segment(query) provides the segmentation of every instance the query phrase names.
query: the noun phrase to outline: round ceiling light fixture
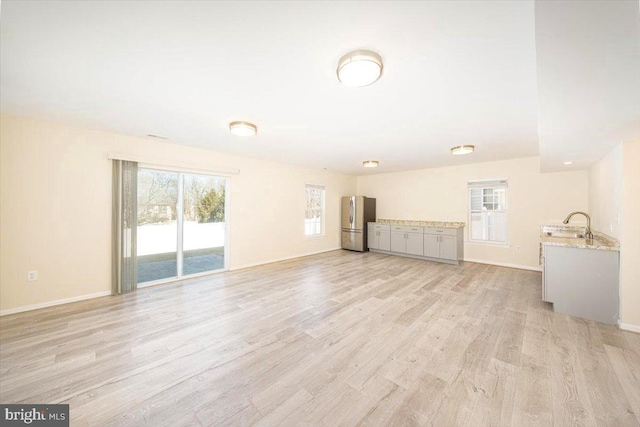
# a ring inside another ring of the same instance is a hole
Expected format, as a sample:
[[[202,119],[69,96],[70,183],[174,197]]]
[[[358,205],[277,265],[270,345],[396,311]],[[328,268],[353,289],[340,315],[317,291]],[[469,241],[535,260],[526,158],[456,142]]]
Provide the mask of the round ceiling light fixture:
[[[377,53],[366,50],[357,50],[344,55],[339,61],[337,71],[337,76],[340,82],[347,86],[354,87],[362,87],[370,85],[375,82],[381,77],[383,70],[382,58]]]
[[[461,146],[456,146],[451,148],[451,154],[456,155],[462,155],[471,153],[475,150],[475,146],[473,145],[459,145]]]
[[[375,160],[368,160],[363,162],[363,166],[367,168],[374,168],[379,166],[379,162]]]
[[[232,134],[239,136],[253,136],[257,134],[257,126],[251,123],[242,121],[234,121],[229,124],[229,129]]]

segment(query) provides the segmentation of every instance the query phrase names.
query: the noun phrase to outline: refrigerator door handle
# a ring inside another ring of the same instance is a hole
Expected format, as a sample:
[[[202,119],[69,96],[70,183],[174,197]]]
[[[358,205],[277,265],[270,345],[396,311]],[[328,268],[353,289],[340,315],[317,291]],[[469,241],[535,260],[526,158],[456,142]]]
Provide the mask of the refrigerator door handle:
[[[349,215],[350,226],[351,228],[355,228],[353,226],[353,199],[350,199],[349,205],[350,209],[350,217]]]

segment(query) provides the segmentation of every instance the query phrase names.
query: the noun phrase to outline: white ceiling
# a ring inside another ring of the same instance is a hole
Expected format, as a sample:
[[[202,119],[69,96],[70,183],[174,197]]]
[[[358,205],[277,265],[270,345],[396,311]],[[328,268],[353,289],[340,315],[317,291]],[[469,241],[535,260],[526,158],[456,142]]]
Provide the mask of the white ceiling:
[[[574,142],[559,139],[553,128],[595,136],[591,129],[556,120],[567,103],[553,101],[558,87],[571,72],[570,64],[556,57],[563,52],[550,37],[536,38],[536,17],[556,32],[558,20],[549,22],[548,6],[537,12],[533,2],[272,2],[107,2],[4,1],[0,17],[0,99],[2,111],[138,136],[163,135],[175,142],[227,152],[355,174],[376,173],[531,156],[541,153],[548,169],[575,151]],[[348,51],[365,48],[381,54],[386,70],[380,81],[366,88],[343,87],[334,75],[338,59]],[[229,121],[249,120],[260,128],[257,138],[237,138],[228,133]],[[475,143],[477,151],[469,156],[450,156],[450,146]],[[625,117],[634,115],[632,93],[623,93]],[[379,159],[380,169],[362,169],[362,160]],[[602,117],[609,123],[622,121],[615,111]],[[614,92],[606,106],[614,105],[620,91]],[[540,122],[538,96],[541,82],[545,85],[540,101]],[[574,148],[553,151],[555,146],[566,144]],[[580,95],[579,80],[571,96]],[[544,78],[537,82],[536,69]],[[587,111],[581,118],[594,118]],[[628,24],[619,31],[626,35]]]
[[[566,170],[563,161],[574,161],[573,168],[584,168],[600,158],[615,146],[626,140],[640,140],[640,24],[639,1],[587,1],[583,2],[567,1],[540,1],[536,3],[536,34],[540,145],[541,167],[543,171]]]

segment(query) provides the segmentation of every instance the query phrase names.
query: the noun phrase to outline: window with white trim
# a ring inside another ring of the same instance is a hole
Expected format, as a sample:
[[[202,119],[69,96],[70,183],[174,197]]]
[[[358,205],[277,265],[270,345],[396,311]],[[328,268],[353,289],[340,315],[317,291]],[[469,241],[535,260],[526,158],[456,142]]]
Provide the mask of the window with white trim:
[[[325,186],[318,185],[306,184],[305,189],[305,198],[306,202],[305,217],[305,236],[311,236],[322,235],[324,231]]]
[[[469,241],[503,244],[507,244],[507,180],[496,180],[473,181],[468,183],[469,215]]]

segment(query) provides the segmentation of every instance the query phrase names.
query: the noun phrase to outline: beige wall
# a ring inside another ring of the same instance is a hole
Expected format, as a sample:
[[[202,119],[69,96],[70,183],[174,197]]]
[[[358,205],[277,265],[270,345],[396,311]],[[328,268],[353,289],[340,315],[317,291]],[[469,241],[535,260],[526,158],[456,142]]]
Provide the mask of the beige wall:
[[[604,157],[590,168],[589,173],[589,208],[588,212],[592,219],[592,228],[596,230],[616,238],[620,240],[620,226],[619,219],[621,215],[622,169],[622,143],[613,149]]]
[[[621,248],[620,291],[621,326],[640,332],[640,141],[628,142],[623,145],[622,211]]]
[[[240,170],[240,174],[230,176],[230,267],[234,268],[327,250],[339,247],[339,202],[341,196],[355,193],[378,198],[378,218],[393,218],[467,221],[466,184],[468,180],[506,177],[509,181],[509,248],[465,244],[466,259],[536,268],[538,264],[538,225],[561,221],[570,210],[585,210],[589,206],[588,181],[592,181],[591,198],[611,197],[615,193],[607,190],[617,175],[621,177],[620,192],[622,223],[619,233],[621,240],[621,322],[640,326],[640,234],[640,198],[637,190],[640,186],[640,143],[627,143],[619,148],[619,155],[612,152],[590,171],[539,174],[539,158],[532,158],[378,175],[355,177],[224,154],[212,151],[2,115],[0,124],[0,310],[6,310],[106,292],[110,290],[111,166],[106,154],[113,152],[152,157],[168,163],[211,165]],[[327,231],[324,237],[307,239],[303,237],[304,186],[306,182],[324,184],[327,188]],[[602,200],[594,204],[592,199],[590,207],[598,224],[613,216]],[[28,270],[39,270],[39,281],[26,282]],[[615,165],[618,158],[622,159],[622,173],[616,175]]]
[[[617,146],[590,168],[589,175],[589,184],[590,192],[589,203],[595,229],[620,239],[620,321],[622,327],[635,330],[640,332],[640,262],[640,192],[640,142],[627,142]]]
[[[109,152],[148,156],[172,163],[204,164],[240,169],[240,174],[231,176],[229,221],[230,231],[230,268],[234,268],[332,249],[340,247],[339,218],[340,196],[356,193],[356,177],[224,154],[208,150],[31,120],[3,115],[0,120],[1,197],[0,220],[0,309],[5,310],[105,292],[110,290],[111,228],[111,162],[106,158]],[[304,238],[304,186],[306,182],[326,185],[326,237]],[[28,270],[39,270],[39,281],[26,282]]]
[[[465,259],[533,268],[539,268],[539,226],[548,223],[557,223],[563,220],[569,212],[588,208],[588,171],[582,171],[540,174],[539,157],[512,160],[358,177],[358,194],[377,198],[377,213],[379,218],[420,220],[467,221],[467,181],[472,180],[498,178],[508,178],[508,238],[509,248],[465,243]]]

